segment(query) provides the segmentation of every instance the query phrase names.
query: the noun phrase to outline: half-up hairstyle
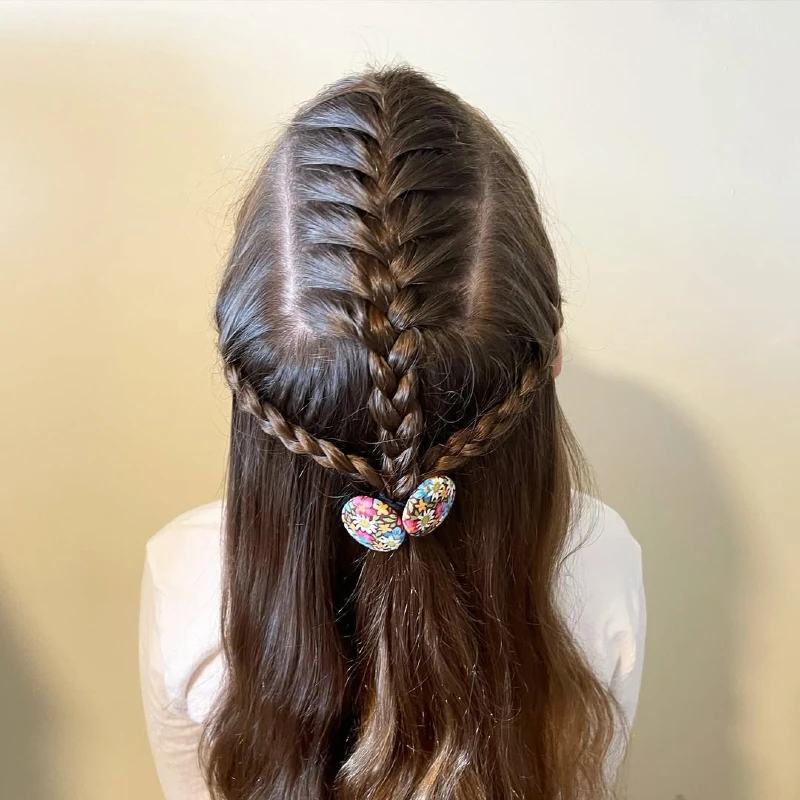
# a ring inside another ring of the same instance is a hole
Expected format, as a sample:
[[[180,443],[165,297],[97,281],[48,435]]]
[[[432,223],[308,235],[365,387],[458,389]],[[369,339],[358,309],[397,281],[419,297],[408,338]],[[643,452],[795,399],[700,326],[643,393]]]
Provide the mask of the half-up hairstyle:
[[[224,691],[204,733],[203,754],[209,788],[216,800],[592,800],[608,796],[605,761],[615,727],[614,703],[585,662],[556,606],[556,588],[575,513],[580,461],[557,402],[552,373],[562,320],[556,264],[529,181],[517,157],[490,123],[460,99],[412,70],[390,69],[340,81],[302,108],[285,130],[244,201],[217,305],[220,351],[233,395],[231,452],[225,512],[223,643],[227,669]],[[364,492],[403,502],[423,478],[444,472],[458,485],[458,498],[447,520],[431,536],[411,538],[392,554],[365,550],[345,533],[339,515],[346,499]]]

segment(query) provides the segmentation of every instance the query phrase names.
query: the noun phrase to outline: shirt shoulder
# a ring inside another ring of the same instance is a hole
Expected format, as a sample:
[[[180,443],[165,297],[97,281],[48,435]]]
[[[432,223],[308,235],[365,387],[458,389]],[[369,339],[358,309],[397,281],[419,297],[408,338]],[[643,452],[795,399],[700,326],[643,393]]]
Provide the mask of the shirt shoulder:
[[[586,495],[582,495],[575,499],[572,525],[569,537],[568,549],[563,565],[566,577],[572,574],[579,575],[587,585],[585,589],[617,597],[625,587],[640,585],[642,577],[642,556],[640,546],[623,519],[614,509],[597,499]]]
[[[643,581],[641,548],[623,519],[614,509],[591,497],[581,496],[577,499],[568,553],[564,559],[559,589],[562,612],[596,674],[611,690],[625,713],[628,723],[632,723],[638,700],[644,653],[646,610]]]
[[[188,511],[167,524],[147,542],[142,602],[150,607],[149,622],[143,616],[140,632],[140,651],[151,665],[157,665],[166,698],[176,709],[199,721],[205,717],[218,689],[221,677],[220,619],[222,548],[222,501],[216,501]]]
[[[146,545],[146,555],[149,564],[165,578],[181,578],[186,575],[186,559],[196,555],[196,560],[201,563],[211,555],[219,564],[221,549],[222,515],[222,501],[218,500],[185,512],[171,521],[149,539]]]

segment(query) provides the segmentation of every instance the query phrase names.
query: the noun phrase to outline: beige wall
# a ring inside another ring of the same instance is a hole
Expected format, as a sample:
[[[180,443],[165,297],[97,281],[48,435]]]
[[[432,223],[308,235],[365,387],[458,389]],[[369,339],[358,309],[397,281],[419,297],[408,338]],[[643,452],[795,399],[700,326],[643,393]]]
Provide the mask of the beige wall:
[[[144,540],[171,516],[220,495],[226,436],[226,396],[216,375],[209,321],[214,285],[229,229],[227,208],[262,146],[295,104],[346,70],[401,57],[433,73],[499,121],[524,155],[536,179],[564,267],[569,299],[569,358],[562,384],[564,401],[593,460],[607,499],[623,513],[644,546],[651,621],[646,676],[630,771],[633,800],[793,800],[800,796],[800,740],[798,531],[800,210],[800,5],[787,3],[623,4],[452,3],[74,4],[0,6],[0,454],[0,775],[0,796],[22,800],[140,800],[159,797],[140,715],[136,669],[137,594]]]

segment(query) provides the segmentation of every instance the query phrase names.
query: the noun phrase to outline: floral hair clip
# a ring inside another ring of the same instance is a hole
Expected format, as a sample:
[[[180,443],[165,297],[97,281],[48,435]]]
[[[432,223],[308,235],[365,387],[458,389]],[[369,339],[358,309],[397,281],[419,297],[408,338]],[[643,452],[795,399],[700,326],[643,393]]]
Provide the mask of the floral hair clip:
[[[439,475],[423,480],[410,496],[404,505],[396,504],[382,497],[356,496],[347,501],[342,511],[342,520],[345,528],[351,537],[367,548],[378,551],[391,551],[396,549],[404,542],[406,535],[423,536],[430,533],[444,521],[451,509],[455,498],[455,484],[448,476]]]

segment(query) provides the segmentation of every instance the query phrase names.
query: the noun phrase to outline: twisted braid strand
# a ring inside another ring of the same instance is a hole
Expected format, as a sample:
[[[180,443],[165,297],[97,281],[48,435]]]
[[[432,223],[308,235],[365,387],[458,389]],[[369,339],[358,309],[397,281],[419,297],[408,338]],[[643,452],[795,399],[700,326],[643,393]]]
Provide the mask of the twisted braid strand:
[[[364,481],[380,492],[386,491],[386,484],[382,475],[372,467],[368,461],[360,457],[347,455],[332,443],[314,436],[301,427],[288,421],[278,409],[269,403],[261,401],[250,383],[242,379],[235,368],[228,366],[226,370],[226,378],[236,398],[239,407],[254,417],[263,431],[270,436],[278,439],[292,453],[308,456],[325,468],[336,471],[358,481]]]
[[[509,394],[502,402],[486,411],[473,425],[454,432],[444,444],[432,447],[425,456],[425,466],[427,473],[446,472],[458,469],[469,459],[484,455],[489,452],[507,436],[530,407],[540,382],[540,370],[534,365],[529,365],[524,371],[517,390]]]

